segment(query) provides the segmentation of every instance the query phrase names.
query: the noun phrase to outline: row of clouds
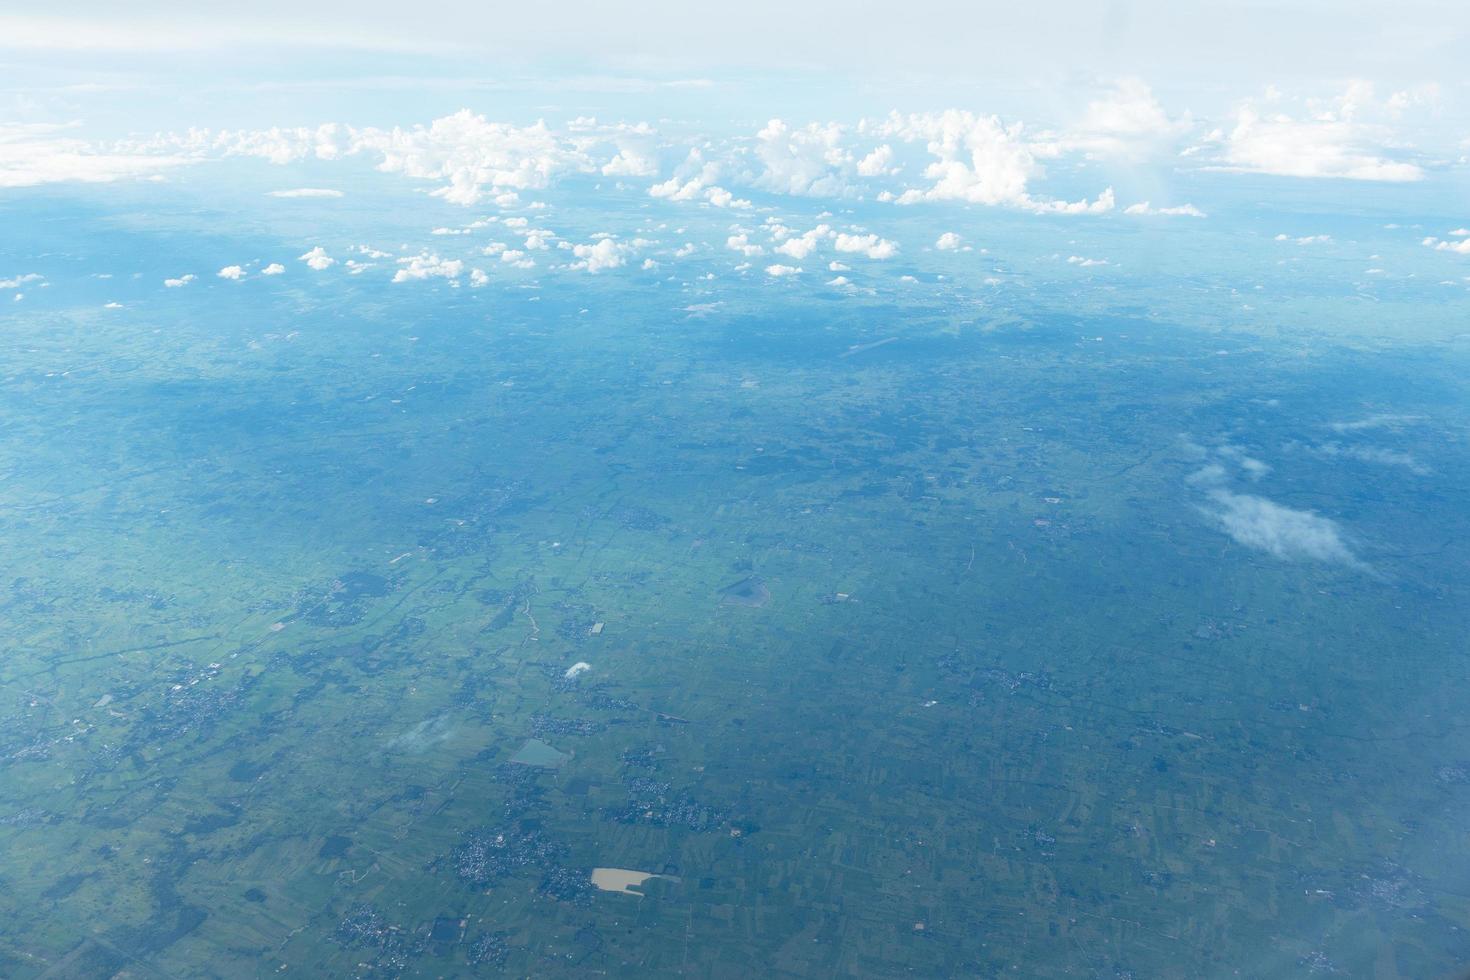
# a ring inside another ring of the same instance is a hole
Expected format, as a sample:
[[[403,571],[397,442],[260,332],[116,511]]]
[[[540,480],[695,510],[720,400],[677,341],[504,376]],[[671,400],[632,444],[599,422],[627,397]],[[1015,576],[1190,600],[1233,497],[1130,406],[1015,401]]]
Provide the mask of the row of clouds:
[[[1395,136],[1394,121],[1434,102],[1432,88],[1377,98],[1371,86],[1359,82],[1329,100],[1291,100],[1274,90],[1240,103],[1229,122],[1209,128],[1186,113],[1170,114],[1145,84],[1129,79],[1099,94],[1065,131],[1040,130],[995,115],[962,110],[891,115],[850,125],[830,121],[797,126],[776,118],[751,135],[716,138],[667,136],[646,123],[609,125],[584,117],[554,128],[541,121],[524,127],[463,110],[418,126],[388,129],[342,125],[245,131],[198,130],[106,144],[88,143],[64,127],[18,126],[0,131],[0,187],[158,176],[171,169],[222,157],[257,157],[276,163],[368,158],[382,171],[436,184],[433,193],[454,204],[515,206],[523,192],[543,190],[559,177],[572,174],[647,181],[650,196],[740,210],[751,207],[750,193],[822,197],[869,197],[904,205],[957,202],[1053,213],[1101,213],[1117,204],[1109,187],[1076,201],[1054,198],[1036,191],[1049,162],[1060,160],[1160,161],[1215,170],[1354,180],[1413,181],[1426,173]],[[1129,213],[1198,216],[1192,204],[1131,203]],[[330,195],[328,190],[302,189],[293,196]]]

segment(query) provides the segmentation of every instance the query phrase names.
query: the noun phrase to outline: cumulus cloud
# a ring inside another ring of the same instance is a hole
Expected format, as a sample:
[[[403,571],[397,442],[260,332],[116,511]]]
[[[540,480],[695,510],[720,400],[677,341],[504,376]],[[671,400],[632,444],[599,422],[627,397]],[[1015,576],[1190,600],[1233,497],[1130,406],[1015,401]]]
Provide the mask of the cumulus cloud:
[[[326,188],[312,188],[308,187],[280,190],[268,192],[267,196],[279,198],[340,198],[345,196],[343,191]]]
[[[1214,489],[1207,495],[1215,506],[1211,513],[1222,529],[1241,545],[1263,551],[1279,559],[1291,561],[1312,561],[1358,566],[1362,564],[1344,541],[1337,522],[1310,511],[1289,508],[1259,496],[1234,493],[1224,489]]]
[[[197,277],[193,274],[187,274],[176,278],[169,278],[164,280],[164,286],[167,288],[180,288],[195,280]]]
[[[261,270],[261,275],[268,276],[280,275],[286,271],[285,266],[279,263],[271,263]]]
[[[1244,102],[1236,109],[1232,126],[1215,130],[1186,154],[1203,154],[1213,169],[1308,178],[1327,178],[1391,182],[1417,181],[1424,177],[1423,169],[1413,162],[1395,158],[1394,144],[1398,142],[1388,121],[1414,100],[1409,93],[1397,93],[1383,104],[1374,99],[1372,86],[1357,82],[1335,99],[1322,101],[1309,100],[1301,106],[1289,105],[1279,92],[1270,89],[1263,98]]]
[[[753,208],[751,200],[736,198],[729,190],[716,186],[707,188],[704,192],[704,199],[716,207],[726,207],[743,210]]]
[[[229,280],[239,280],[245,278],[246,273],[242,266],[238,265],[231,265],[220,269],[217,273],[217,277]]]
[[[889,144],[883,144],[875,149],[858,161],[856,168],[858,175],[865,177],[875,177],[893,174],[897,172],[894,166],[895,153]]]
[[[812,123],[800,128],[794,128],[781,119],[772,119],[756,136],[755,154],[765,169],[754,179],[756,186],[778,193],[815,196],[840,196],[850,191],[849,176],[856,168],[852,155],[844,146],[844,129],[836,123]]]
[[[822,224],[800,235],[791,235],[774,248],[774,251],[788,256],[799,261],[805,258],[817,249],[820,243],[832,233],[828,225]],[[778,234],[784,233],[783,228]]]
[[[591,274],[623,266],[626,262],[626,253],[630,251],[630,247],[609,237],[604,237],[592,244],[576,244],[572,251],[578,261],[570,266],[575,269],[584,269]]]
[[[730,235],[727,239],[726,247],[731,250],[739,252],[747,257],[751,257],[764,254],[764,249],[761,245],[751,243],[748,232]]]
[[[1439,251],[1445,251],[1463,255],[1470,255],[1470,237],[1464,237],[1457,241],[1442,240],[1434,237],[1427,237],[1422,240],[1423,245]],[[1451,233],[1452,236],[1466,235],[1470,233],[1463,229],[1459,229]]]
[[[7,279],[0,279],[0,289],[15,289],[30,283],[42,281],[45,277],[35,273],[27,273]]]
[[[880,134],[909,141],[925,141],[929,153],[936,158],[922,173],[932,184],[925,188],[909,188],[896,196],[885,192],[878,197],[902,204],[942,201],[960,201],[991,206],[1001,205],[1057,214],[1103,213],[1115,206],[1111,187],[1092,201],[1065,202],[1034,197],[1029,191],[1030,180],[1045,175],[1038,158],[1038,148],[1026,139],[1022,123],[1005,124],[996,115],[980,115],[967,111],[949,110],[939,113],[893,114],[877,129]],[[1056,152],[1053,146],[1044,152]]]
[[[466,109],[411,129],[352,130],[347,152],[379,154],[378,170],[421,179],[443,181],[443,185],[431,193],[452,203],[471,205],[500,194],[545,188],[556,175],[568,172],[593,172],[597,169],[586,152],[571,140],[558,137],[542,122],[523,127],[489,121],[483,116]]]
[[[788,277],[802,273],[802,268],[783,264],[773,264],[766,266],[765,271],[767,275],[775,278]]]
[[[336,260],[326,254],[325,249],[321,246],[317,246],[297,258],[306,263],[308,267],[316,271],[322,271],[335,264]]]
[[[963,245],[963,240],[961,236],[953,232],[944,232],[938,238],[935,243],[935,248],[943,251],[958,250]]]
[[[401,283],[411,281],[422,281],[434,277],[455,281],[463,272],[465,263],[458,259],[447,260],[433,253],[425,252],[418,255],[397,260],[400,266],[392,278],[392,283]]]
[[[658,162],[654,153],[642,146],[625,144],[620,146],[615,156],[601,167],[601,173],[607,176],[652,177],[658,175]]]
[[[855,234],[837,233],[833,240],[833,246],[838,252],[861,253],[872,259],[881,260],[890,258],[898,253],[898,248],[895,243],[872,233],[859,235]]]

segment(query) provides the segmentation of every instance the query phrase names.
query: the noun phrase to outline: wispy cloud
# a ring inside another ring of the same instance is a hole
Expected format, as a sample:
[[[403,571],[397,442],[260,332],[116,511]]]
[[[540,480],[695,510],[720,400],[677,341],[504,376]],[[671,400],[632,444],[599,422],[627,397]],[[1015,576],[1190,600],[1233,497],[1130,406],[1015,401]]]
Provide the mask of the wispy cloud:
[[[1337,522],[1312,511],[1293,509],[1259,496],[1235,493],[1222,488],[1209,491],[1208,496],[1213,505],[1208,511],[1221,528],[1238,543],[1288,561],[1311,561],[1359,567],[1363,565],[1344,540]]]

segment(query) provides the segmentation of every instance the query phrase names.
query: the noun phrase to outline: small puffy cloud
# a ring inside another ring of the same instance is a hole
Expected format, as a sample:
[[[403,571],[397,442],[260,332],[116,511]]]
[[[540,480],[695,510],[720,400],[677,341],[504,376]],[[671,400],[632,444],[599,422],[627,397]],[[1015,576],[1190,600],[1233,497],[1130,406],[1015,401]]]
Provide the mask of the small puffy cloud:
[[[952,232],[943,232],[935,242],[935,248],[944,251],[957,250],[961,247],[963,240],[959,234]]]
[[[606,176],[647,177],[657,176],[658,171],[658,163],[654,154],[643,147],[634,145],[622,145],[612,159],[602,166],[601,173]]]
[[[719,168],[717,164],[705,161],[702,153],[698,147],[691,149],[685,160],[668,180],[649,187],[649,196],[675,201],[687,201],[699,199],[706,189],[718,178]]]
[[[1146,201],[1126,207],[1123,211],[1124,215],[1145,216],[1185,216],[1203,218],[1207,216],[1203,211],[1191,204],[1162,207],[1153,207],[1150,202]]]
[[[1223,489],[1214,489],[1208,495],[1215,507],[1211,514],[1225,532],[1239,544],[1262,551],[1284,560],[1313,561],[1358,566],[1362,564],[1344,541],[1336,522],[1310,511],[1290,508],[1255,495],[1239,494]]]
[[[416,256],[397,259],[400,266],[392,278],[393,283],[424,280],[434,277],[455,280],[461,275],[464,269],[464,262],[458,259],[446,260],[436,254],[425,252]]]
[[[1445,251],[1463,255],[1470,255],[1470,237],[1463,238],[1458,241],[1449,241],[1431,237],[1427,237],[1422,240],[1423,245],[1439,251]],[[1463,229],[1451,234],[1464,234]]]
[[[322,271],[335,264],[336,260],[326,254],[325,249],[321,246],[317,246],[297,258],[306,263],[311,270]]]
[[[340,198],[345,196],[343,191],[326,188],[312,188],[308,187],[280,190],[268,192],[267,196],[279,198]]]
[[[828,263],[828,270],[837,273],[850,271],[850,267],[843,263],[835,260]]]
[[[1300,246],[1307,246],[1332,243],[1332,236],[1325,234],[1311,235],[1294,238],[1282,233],[1275,236],[1274,240],[1280,242],[1290,242]]]
[[[868,177],[875,177],[888,175],[896,172],[893,167],[895,155],[891,145],[883,144],[858,161],[856,169],[859,176]]]
[[[42,281],[44,276],[34,273],[29,273],[6,279],[0,279],[0,289],[16,289],[29,283]]]
[[[168,288],[180,288],[195,280],[197,277],[193,274],[188,274],[175,278],[169,278],[164,280],[164,286]]]
[[[490,280],[488,275],[482,270],[478,268],[473,268],[470,272],[470,283],[472,288],[479,288],[488,284]]]
[[[821,241],[831,235],[831,228],[823,223],[799,236],[788,237],[773,249],[798,261],[804,259],[818,247]],[[777,234],[784,233],[786,229],[782,229]]]
[[[1095,259],[1074,255],[1068,257],[1066,261],[1069,264],[1085,267],[1105,266],[1110,264],[1106,259]]]
[[[765,271],[767,275],[775,278],[788,277],[800,274],[802,270],[801,268],[783,264],[773,264],[766,266]]]
[[[747,257],[751,257],[764,254],[764,249],[761,245],[750,243],[748,232],[728,236],[726,243],[726,247],[731,250],[740,252]]]
[[[280,275],[286,271],[285,266],[279,263],[271,263],[261,270],[261,275],[268,276]]]
[[[745,210],[752,208],[752,202],[746,199],[737,198],[730,192],[718,186],[706,188],[704,196],[707,201],[717,207]]]
[[[841,233],[836,233],[832,244],[838,252],[861,253],[872,259],[881,260],[890,258],[897,254],[898,248],[895,243],[871,233],[862,235]]]
[[[584,269],[591,274],[623,266],[626,261],[626,253],[630,247],[610,238],[603,238],[592,244],[576,244],[572,251],[578,261],[572,264],[571,268]]]
[[[218,270],[217,277],[230,280],[239,280],[245,278],[246,273],[242,266],[238,265],[230,265]]]

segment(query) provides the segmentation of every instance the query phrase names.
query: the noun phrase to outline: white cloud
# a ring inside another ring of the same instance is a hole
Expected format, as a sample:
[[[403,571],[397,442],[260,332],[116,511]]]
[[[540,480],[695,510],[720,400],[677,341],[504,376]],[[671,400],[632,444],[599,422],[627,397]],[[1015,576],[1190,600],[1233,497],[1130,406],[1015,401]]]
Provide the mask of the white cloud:
[[[963,240],[961,236],[953,232],[943,232],[935,242],[935,247],[942,251],[957,250],[961,247]]]
[[[1366,446],[1343,445],[1338,443],[1328,443],[1310,448],[1312,453],[1327,458],[1344,458],[1362,462],[1401,467],[1416,475],[1425,476],[1434,472],[1428,467],[1421,463],[1411,454],[1395,450]]]
[[[897,254],[898,248],[895,243],[871,233],[862,235],[841,233],[837,233],[833,242],[834,247],[838,252],[861,253],[872,259],[881,260],[890,258]]]
[[[1266,552],[1282,560],[1307,560],[1357,566],[1361,563],[1343,540],[1337,523],[1311,511],[1289,508],[1258,496],[1234,493],[1223,489],[1214,489],[1208,496],[1217,508],[1211,513],[1221,526],[1237,543]]]
[[[296,188],[268,192],[267,196],[279,198],[340,198],[344,196],[343,191],[326,188]]]
[[[1419,165],[1389,156],[1397,141],[1388,123],[1409,99],[1407,93],[1397,93],[1385,103],[1375,101],[1370,84],[1355,83],[1333,101],[1309,101],[1290,112],[1283,110],[1281,94],[1269,90],[1262,99],[1245,102],[1237,108],[1232,127],[1215,131],[1186,154],[1205,153],[1214,169],[1308,178],[1329,178],[1393,182],[1418,181],[1425,175]]]
[[[910,189],[898,197],[899,203],[914,203],[926,200],[959,200],[988,205],[1026,203],[1028,181],[1041,171],[1023,137],[1020,123],[1005,126],[997,116],[981,116],[967,111],[949,110],[941,113],[912,114],[904,117],[894,113],[880,131],[903,139],[927,141],[929,152],[938,159],[925,168],[924,176],[934,182],[927,190]]]
[[[443,278],[447,280],[457,280],[464,270],[464,261],[457,259],[447,260],[434,253],[424,252],[418,255],[396,260],[402,267],[397,270],[392,278],[392,283],[401,283],[411,281],[421,281],[434,277]]]
[[[169,278],[164,280],[164,286],[168,288],[180,288],[195,280],[197,277],[193,274],[188,274],[175,278]]]
[[[1118,80],[1107,92],[1090,102],[1082,119],[1067,132],[1049,142],[1042,140],[1038,148],[1050,154],[1079,151],[1091,156],[1136,158],[1159,153],[1192,126],[1189,116],[1172,120],[1147,85],[1138,78]]]
[[[601,167],[601,173],[606,176],[649,177],[657,176],[658,170],[658,163],[655,155],[643,147],[636,145],[626,144],[620,146],[615,156]]]
[[[387,131],[375,129],[352,130],[346,153],[372,152],[382,157],[377,169],[420,179],[444,181],[443,185],[432,193],[452,203],[472,206],[488,196],[495,198],[504,193],[545,188],[558,173],[596,171],[587,154],[573,142],[558,137],[542,122],[524,127],[492,122],[467,109],[432,121],[431,125]]]
[[[753,207],[752,202],[746,199],[735,198],[733,194],[724,188],[716,186],[707,188],[704,192],[704,198],[716,207],[726,207],[743,210]]]
[[[322,271],[335,264],[336,260],[327,255],[323,246],[317,246],[297,258],[306,263],[308,267],[316,271]]]
[[[768,265],[765,269],[767,275],[775,278],[792,276],[802,273],[802,268],[781,264]]]
[[[1208,216],[1203,211],[1193,205],[1188,203],[1180,205],[1154,208],[1148,200],[1126,207],[1123,213],[1127,215],[1144,216],[1186,216],[1203,218]]]
[[[1275,236],[1274,240],[1280,242],[1291,242],[1299,246],[1307,246],[1331,243],[1333,240],[1331,236],[1326,234],[1311,235],[1294,238],[1288,235],[1282,233]]]
[[[807,257],[819,246],[820,242],[831,235],[831,230],[828,225],[822,224],[798,236],[789,237],[778,245],[774,247],[774,251],[788,256],[799,261]]]
[[[0,289],[15,289],[32,282],[42,281],[44,276],[34,273],[27,273],[8,279],[0,279]]]
[[[1033,146],[1025,137],[1021,123],[1004,124],[996,115],[978,115],[969,111],[949,110],[940,113],[892,114],[877,130],[882,134],[910,141],[925,140],[929,154],[937,158],[924,169],[924,176],[933,182],[928,188],[910,188],[895,196],[886,192],[878,197],[904,204],[939,201],[960,201],[991,206],[1002,205],[1042,212],[1064,214],[1102,213],[1114,207],[1113,191],[1109,187],[1093,201],[1066,202],[1033,197],[1028,190],[1029,181],[1045,174],[1038,160],[1038,152],[1056,153],[1055,146]]]
[[[0,188],[18,188],[61,182],[105,183],[130,179],[161,179],[161,174],[170,169],[189,164],[191,160],[184,156],[95,144],[63,134],[68,127],[48,124],[21,124],[17,125],[0,125]]]
[[[889,175],[897,172],[893,167],[895,155],[891,145],[883,144],[871,152],[857,163],[856,169],[859,176],[872,177]]]
[[[1470,238],[1464,238],[1458,241],[1449,241],[1431,237],[1425,237],[1421,244],[1439,251],[1446,251],[1463,255],[1470,255]],[[1459,234],[1459,231],[1451,234]]]
[[[573,249],[574,256],[579,260],[570,266],[575,269],[584,269],[591,274],[623,266],[626,261],[625,253],[629,250],[629,246],[618,242],[612,238],[602,238],[592,244],[576,244]]]
[[[261,275],[266,276],[271,276],[283,274],[286,271],[285,266],[279,263],[271,263],[261,270]]]
[[[1072,255],[1067,258],[1066,263],[1083,267],[1105,266],[1110,264],[1108,260],[1102,259],[1087,258],[1082,256]]]
[[[217,277],[230,280],[239,280],[245,278],[246,273],[242,266],[238,265],[230,265],[218,270]]]
[[[750,243],[748,232],[728,236],[726,243],[726,247],[731,250],[740,252],[747,257],[751,257],[764,254],[764,248],[760,245]]]
[[[835,123],[812,123],[796,130],[781,119],[773,119],[757,134],[755,153],[765,169],[753,181],[759,187],[782,194],[820,196],[840,196],[850,191],[848,176],[855,168],[852,156],[843,146],[844,130]]]

